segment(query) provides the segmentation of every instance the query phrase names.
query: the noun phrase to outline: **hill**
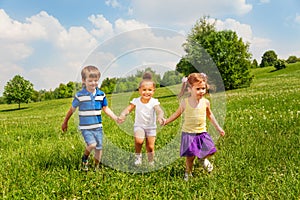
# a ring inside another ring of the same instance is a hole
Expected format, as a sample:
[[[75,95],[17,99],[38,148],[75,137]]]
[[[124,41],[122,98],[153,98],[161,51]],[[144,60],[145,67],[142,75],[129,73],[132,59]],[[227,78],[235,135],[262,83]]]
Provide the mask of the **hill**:
[[[115,167],[104,165],[101,171],[96,173],[92,172],[84,173],[80,170],[80,159],[84,146],[80,133],[76,129],[77,120],[70,120],[69,131],[63,134],[60,130],[61,123],[71,103],[71,99],[56,100],[30,104],[20,110],[15,110],[16,105],[0,105],[0,128],[1,132],[0,151],[0,198],[7,199],[180,199],[298,199],[300,195],[299,171],[300,162],[299,158],[300,150],[299,146],[300,120],[300,63],[288,65],[286,69],[275,71],[271,67],[255,69],[252,72],[255,77],[251,87],[226,92],[226,115],[224,125],[226,136],[215,140],[218,150],[212,161],[215,167],[212,173],[208,174],[196,163],[193,180],[187,182],[183,182],[184,158],[178,158],[180,134],[180,119],[167,126],[159,129],[156,146],[157,153],[159,158],[158,167],[151,169],[146,164],[132,173],[130,154],[134,149],[130,123],[133,117],[128,118],[128,123],[118,127],[108,118],[104,117],[105,144],[104,149],[104,162],[111,164]],[[158,88],[156,94],[164,108],[167,117],[174,112],[178,104],[176,94],[177,88]],[[128,93],[109,96],[111,106],[117,114],[136,93]]]

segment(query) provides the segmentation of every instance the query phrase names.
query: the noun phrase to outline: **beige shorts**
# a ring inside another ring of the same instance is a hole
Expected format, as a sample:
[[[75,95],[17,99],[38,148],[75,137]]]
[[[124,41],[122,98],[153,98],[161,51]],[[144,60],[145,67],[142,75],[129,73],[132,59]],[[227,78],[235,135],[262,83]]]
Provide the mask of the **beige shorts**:
[[[134,137],[140,138],[151,137],[156,137],[156,130],[155,128],[153,129],[154,128],[150,129],[146,129],[141,127],[135,126],[134,129]]]

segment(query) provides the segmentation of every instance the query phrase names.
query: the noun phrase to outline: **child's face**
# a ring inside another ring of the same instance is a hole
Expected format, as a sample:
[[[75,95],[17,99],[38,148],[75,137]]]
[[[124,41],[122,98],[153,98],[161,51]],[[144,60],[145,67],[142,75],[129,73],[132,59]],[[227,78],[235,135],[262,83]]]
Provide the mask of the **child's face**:
[[[99,78],[97,77],[89,77],[84,80],[81,81],[86,85],[87,92],[88,91],[92,93],[95,91],[98,86],[99,80]]]
[[[142,99],[142,100],[149,101],[150,99],[154,94],[155,89],[153,85],[153,82],[151,81],[146,81],[144,82],[143,82],[139,89],[139,93]]]
[[[191,95],[197,99],[201,99],[206,93],[206,84],[203,80],[202,82],[194,83],[190,89]]]

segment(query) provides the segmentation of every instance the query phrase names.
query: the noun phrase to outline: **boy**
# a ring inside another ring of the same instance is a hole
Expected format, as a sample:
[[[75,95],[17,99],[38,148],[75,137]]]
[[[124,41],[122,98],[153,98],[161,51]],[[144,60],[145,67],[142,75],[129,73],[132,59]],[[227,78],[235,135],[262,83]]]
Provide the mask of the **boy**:
[[[102,110],[110,117],[117,122],[118,118],[108,106],[108,102],[104,92],[98,89],[98,85],[101,74],[97,67],[93,66],[87,66],[82,69],[81,73],[83,88],[78,92],[76,94],[73,100],[72,105],[67,113],[61,128],[64,132],[67,131],[68,126],[68,122],[70,118],[75,111],[78,106],[79,110],[79,127],[85,140],[86,146],[82,160],[83,170],[86,171],[88,170],[88,158],[92,150],[95,150],[94,159],[95,166],[95,170],[98,169],[102,154],[102,141],[103,137],[102,122],[101,112]]]

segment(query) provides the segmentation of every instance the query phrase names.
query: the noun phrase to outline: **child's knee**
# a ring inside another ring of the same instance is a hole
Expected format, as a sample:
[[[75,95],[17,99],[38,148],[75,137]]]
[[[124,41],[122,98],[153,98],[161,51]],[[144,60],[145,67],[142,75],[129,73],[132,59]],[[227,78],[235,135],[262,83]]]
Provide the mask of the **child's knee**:
[[[147,151],[150,152],[154,152],[154,145],[148,145],[147,147]]]
[[[93,143],[93,144],[88,145],[87,148],[89,151],[90,151],[96,148],[97,143]]]

